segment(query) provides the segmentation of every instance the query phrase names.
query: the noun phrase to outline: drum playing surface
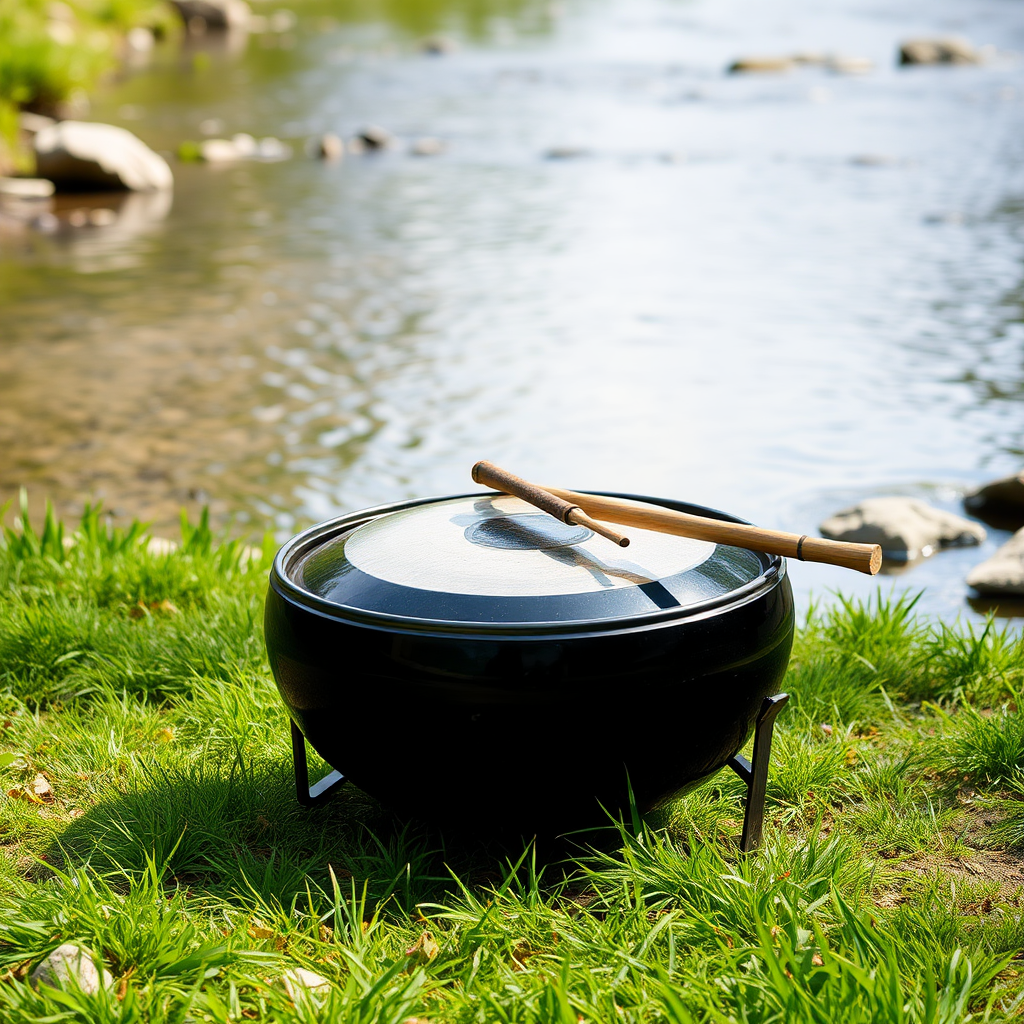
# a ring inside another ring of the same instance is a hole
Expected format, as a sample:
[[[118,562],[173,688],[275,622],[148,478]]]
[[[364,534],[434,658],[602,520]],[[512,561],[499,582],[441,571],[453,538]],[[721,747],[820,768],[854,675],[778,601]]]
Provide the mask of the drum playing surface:
[[[693,605],[735,591],[759,577],[767,565],[758,554],[708,542],[630,527],[628,548],[622,548],[584,527],[564,524],[517,498],[505,495],[472,495],[423,503],[378,516],[348,532],[328,538],[292,569],[293,578],[303,589],[332,604],[377,613],[438,620],[495,623],[569,622],[632,616]]]
[[[506,496],[457,499],[382,517],[358,529],[346,542],[346,556],[362,572],[398,585],[461,594],[506,597],[577,594],[647,584],[685,571],[705,561],[715,551],[715,544],[643,530],[629,530],[631,544],[626,550],[583,527],[564,524],[520,499]]]

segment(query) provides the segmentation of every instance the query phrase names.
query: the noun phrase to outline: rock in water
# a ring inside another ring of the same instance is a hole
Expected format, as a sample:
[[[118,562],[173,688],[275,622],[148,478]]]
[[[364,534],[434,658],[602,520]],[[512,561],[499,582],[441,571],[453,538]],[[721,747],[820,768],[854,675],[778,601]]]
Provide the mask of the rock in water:
[[[243,28],[249,24],[252,15],[249,5],[243,0],[170,0],[178,11],[186,25],[190,25],[194,19],[200,19],[207,27],[217,29]]]
[[[39,114],[26,111],[22,111],[19,115],[19,128],[26,133],[34,135],[45,128],[53,126],[56,122],[56,119]]]
[[[944,64],[977,64],[981,62],[981,57],[977,50],[966,40],[955,37],[909,40],[900,46],[898,63],[902,65],[921,64],[925,65]]]
[[[791,71],[795,68],[796,64],[793,58],[782,56],[753,56],[736,59],[728,68],[729,74],[756,73],[783,73]]]
[[[841,511],[821,524],[820,531],[824,537],[845,541],[880,544],[887,558],[907,561],[930,555],[941,547],[977,545],[985,539],[986,533],[983,527],[964,518],[932,507],[919,500],[901,497],[880,497],[865,500],[850,508]]]
[[[51,181],[43,179],[21,178],[10,178],[0,177],[0,197],[7,197],[19,200],[37,200],[49,198],[54,192],[54,186]]]
[[[44,128],[35,135],[34,146],[39,176],[53,181],[58,190],[121,189],[136,191],[150,191],[170,188],[173,184],[173,175],[166,161],[125,128],[105,124],[67,120]]]
[[[990,482],[965,497],[964,504],[967,510],[984,518],[988,514],[998,514],[1024,518],[1024,470],[1018,474]]]
[[[421,137],[413,142],[410,148],[410,153],[414,156],[431,156],[438,155],[444,152],[445,146],[443,141],[434,137]]]
[[[101,984],[108,987],[112,982],[112,977],[106,970],[100,971],[88,951],[73,943],[64,943],[51,952],[30,974],[30,985],[34,988],[44,985],[54,988],[65,988],[71,983],[87,994],[94,994],[99,991]]]
[[[388,130],[376,125],[368,125],[361,129],[355,137],[367,150],[380,150],[391,148],[395,143],[395,138]]]
[[[458,45],[454,40],[449,37],[441,35],[432,35],[421,40],[418,44],[418,49],[423,53],[436,56],[446,55],[453,53],[458,49]]]
[[[967,584],[982,595],[1015,595],[1024,596],[1024,528],[1016,533],[991,557],[970,571],[967,577]]]
[[[343,159],[345,150],[343,140],[337,135],[333,133],[326,133],[318,137],[314,137],[306,142],[306,151],[309,156],[329,161],[337,161]]]

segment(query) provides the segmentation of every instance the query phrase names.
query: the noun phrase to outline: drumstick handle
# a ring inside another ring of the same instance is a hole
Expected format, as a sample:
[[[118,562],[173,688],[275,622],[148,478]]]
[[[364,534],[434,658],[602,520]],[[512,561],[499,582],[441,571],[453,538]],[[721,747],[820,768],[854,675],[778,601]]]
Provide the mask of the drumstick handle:
[[[589,515],[622,525],[668,533],[804,560],[836,565],[871,575],[878,573],[882,559],[882,552],[879,545],[837,541],[718,520],[604,496],[586,494],[558,488],[547,488],[548,492],[563,500],[576,503]]]
[[[487,461],[480,461],[474,465],[472,472],[474,482],[519,497],[564,523],[582,525],[603,536],[622,547],[628,546],[629,542],[627,538],[591,518],[578,503],[564,499]]]

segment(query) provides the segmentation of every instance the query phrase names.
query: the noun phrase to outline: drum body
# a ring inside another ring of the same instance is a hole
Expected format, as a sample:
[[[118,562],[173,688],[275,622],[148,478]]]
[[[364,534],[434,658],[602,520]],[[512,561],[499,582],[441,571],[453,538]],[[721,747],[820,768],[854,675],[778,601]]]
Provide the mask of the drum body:
[[[646,538],[623,551],[585,531],[587,538],[507,496],[473,495],[389,505],[348,515],[313,528],[288,542],[275,560],[266,610],[266,641],[271,667],[290,715],[314,750],[359,787],[402,814],[487,832],[558,833],[605,823],[608,813],[628,812],[630,791],[641,812],[659,807],[720,770],[748,739],[764,697],[777,693],[787,666],[794,629],[793,599],[783,559],[679,538]],[[664,499],[634,498],[651,504],[729,520],[723,513]]]

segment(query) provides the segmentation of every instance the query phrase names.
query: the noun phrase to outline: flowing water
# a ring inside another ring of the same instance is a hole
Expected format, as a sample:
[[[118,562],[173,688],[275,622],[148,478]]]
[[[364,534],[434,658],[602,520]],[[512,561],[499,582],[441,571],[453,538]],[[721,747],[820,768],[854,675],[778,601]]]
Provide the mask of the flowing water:
[[[296,148],[289,161],[218,166],[175,163],[174,197],[62,197],[40,230],[9,216],[0,221],[0,500],[24,485],[72,517],[91,496],[120,516],[143,516],[166,533],[179,508],[204,504],[243,531],[270,526],[280,535],[342,511],[410,496],[470,490],[469,467],[481,456],[548,483],[670,496],[726,509],[762,524],[811,533],[829,513],[866,495],[910,493],[955,511],[965,488],[1019,468],[1024,454],[1024,70],[1024,21],[1016,0],[843,0],[823,5],[804,0],[586,0],[329,4],[302,0],[285,32],[159,47],[148,65],[126,73],[95,96],[90,118],[125,125],[165,152],[212,129],[280,137]],[[963,576],[1009,535],[993,530],[984,548],[943,552],[883,585],[926,590],[922,606],[937,615],[972,615]],[[896,68],[900,39],[954,33],[992,47],[983,67]],[[786,75],[726,75],[739,55],[827,51],[871,58],[874,71],[843,75],[808,66]],[[369,122],[386,126],[399,140],[394,148],[327,164],[304,156],[303,140],[328,130],[347,136]],[[792,570],[802,603],[833,588],[867,595],[877,582],[825,567],[797,565]],[[442,30],[461,44],[443,57],[421,53],[417,39]],[[415,157],[409,146],[423,135],[443,140],[443,154]]]

